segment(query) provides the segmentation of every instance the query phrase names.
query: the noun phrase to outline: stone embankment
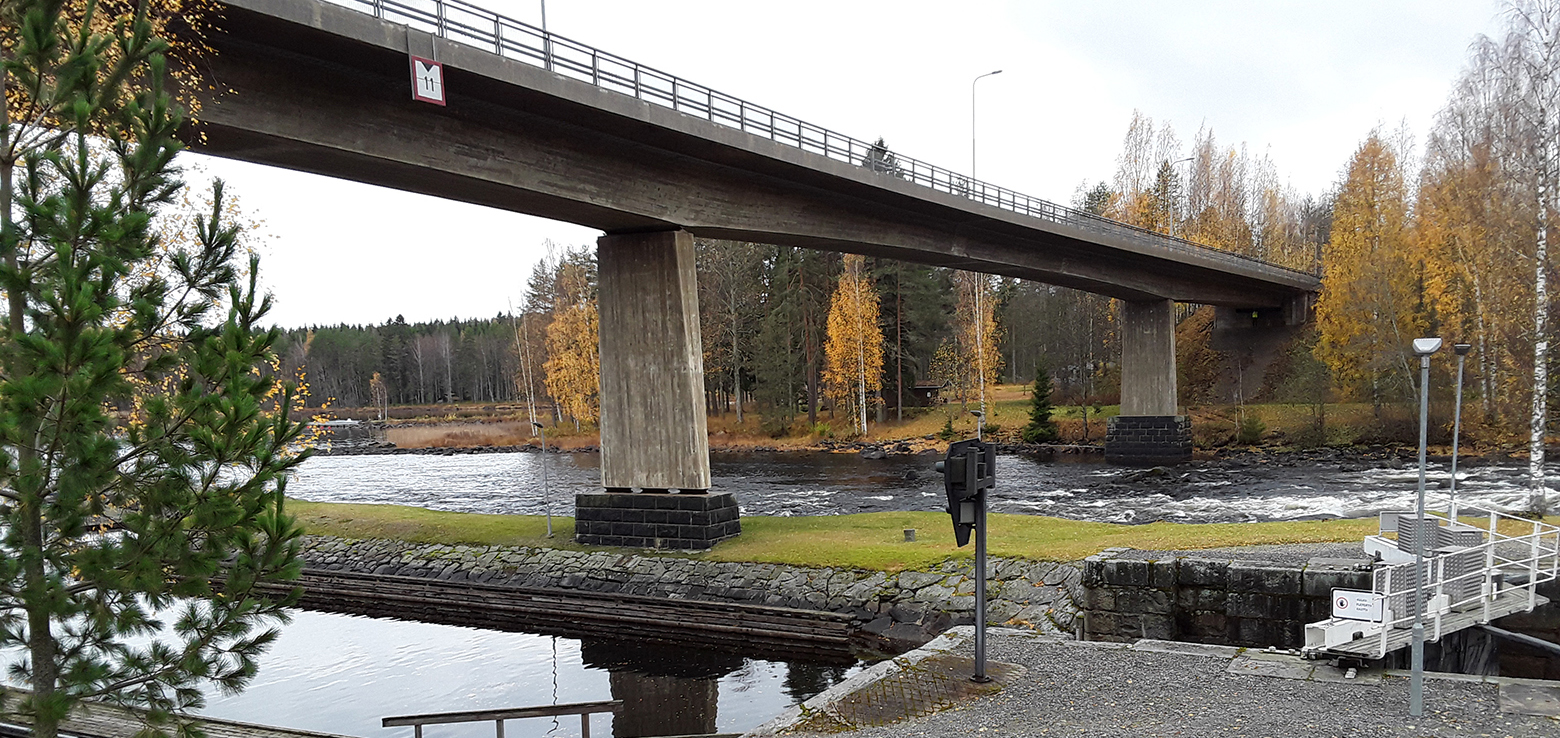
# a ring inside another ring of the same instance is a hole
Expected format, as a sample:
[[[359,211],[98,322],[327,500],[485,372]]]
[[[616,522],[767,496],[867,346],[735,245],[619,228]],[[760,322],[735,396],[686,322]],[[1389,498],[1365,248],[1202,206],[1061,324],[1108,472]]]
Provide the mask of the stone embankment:
[[[506,586],[744,603],[849,614],[855,619],[866,646],[895,653],[921,645],[949,627],[972,623],[974,603],[970,560],[947,561],[928,570],[892,573],[840,568],[811,568],[759,563],[719,562],[677,556],[597,551],[591,552],[519,547],[418,544],[385,539],[361,540],[313,536],[305,537],[303,556],[310,569],[411,577]],[[990,562],[988,622],[1071,637],[1082,623],[1077,603],[1083,600],[1080,569],[1068,564],[994,558]]]

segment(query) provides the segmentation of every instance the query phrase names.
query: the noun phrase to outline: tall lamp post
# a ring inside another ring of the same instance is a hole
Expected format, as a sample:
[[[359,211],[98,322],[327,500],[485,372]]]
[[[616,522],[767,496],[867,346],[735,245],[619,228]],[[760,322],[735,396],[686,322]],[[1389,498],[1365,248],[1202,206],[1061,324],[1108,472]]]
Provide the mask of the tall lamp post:
[[[1411,654],[1410,715],[1414,717],[1423,716],[1424,625],[1423,621],[1425,577],[1424,554],[1426,531],[1425,516],[1426,460],[1429,369],[1431,356],[1442,347],[1442,338],[1420,338],[1413,341],[1412,350],[1420,359],[1420,413],[1417,496],[1414,528],[1415,570],[1412,578],[1414,589],[1410,596],[1414,603]]]
[[[971,85],[971,179],[974,180],[976,173],[976,83],[981,79],[1002,73],[1002,70],[996,70],[991,72],[980,75],[974,78]]]
[[[1454,526],[1458,520],[1458,508],[1456,499],[1457,485],[1457,468],[1459,452],[1460,430],[1465,359],[1471,348],[1471,344],[1459,343],[1454,345],[1453,349],[1457,357],[1457,372],[1454,417],[1454,429],[1452,443],[1451,469],[1449,501],[1449,519]]]
[[[976,288],[975,301],[975,324],[980,392],[980,407],[983,416],[985,408],[984,379],[984,346],[982,332],[984,321],[982,300],[986,282],[983,274]],[[1001,69],[976,76],[971,82],[971,179],[972,187],[975,180],[977,159],[976,154],[976,83],[984,78],[1002,73]]]

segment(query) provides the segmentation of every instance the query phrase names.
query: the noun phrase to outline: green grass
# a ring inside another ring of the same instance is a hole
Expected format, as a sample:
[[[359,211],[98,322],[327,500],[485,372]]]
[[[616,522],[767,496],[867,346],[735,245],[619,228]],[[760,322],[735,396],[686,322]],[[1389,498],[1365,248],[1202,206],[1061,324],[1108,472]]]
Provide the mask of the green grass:
[[[780,517],[744,516],[742,535],[694,557],[717,561],[748,561],[819,567],[841,567],[893,571],[926,568],[950,558],[971,557],[973,546],[956,548],[948,516],[933,512],[886,512],[836,516]],[[1193,549],[1262,544],[1357,541],[1376,531],[1376,519],[1226,524],[1189,524],[1159,523],[1131,526],[1022,515],[992,515],[989,543],[992,556],[1059,561],[1076,560],[1117,545],[1145,549]],[[572,542],[573,518],[553,517],[555,538],[545,538],[545,519],[539,516],[494,515],[442,512],[402,506],[292,502],[287,507],[309,533],[354,538],[391,538],[420,543],[525,546],[542,546],[574,550],[591,550]],[[917,542],[904,542],[902,530],[917,528]]]

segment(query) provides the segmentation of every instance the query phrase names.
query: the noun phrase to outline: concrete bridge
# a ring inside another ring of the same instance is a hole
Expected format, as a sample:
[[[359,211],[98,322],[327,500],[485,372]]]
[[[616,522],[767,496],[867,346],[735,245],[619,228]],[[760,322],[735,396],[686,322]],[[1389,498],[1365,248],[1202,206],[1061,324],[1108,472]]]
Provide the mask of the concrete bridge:
[[[1319,282],[1314,276],[1135,228],[961,176],[454,0],[402,4],[396,0],[225,0],[225,17],[205,73],[218,93],[206,100],[193,148],[208,154],[348,179],[585,225],[606,233],[599,241],[603,484],[610,490],[706,490],[710,486],[692,236],[701,236],[850,252],[1027,279],[1122,298],[1122,412],[1112,448],[1141,460],[1171,460],[1190,453],[1189,425],[1178,415],[1172,302],[1194,302],[1238,309],[1255,322],[1299,323]],[[412,100],[409,68],[412,55],[443,63],[444,106]]]

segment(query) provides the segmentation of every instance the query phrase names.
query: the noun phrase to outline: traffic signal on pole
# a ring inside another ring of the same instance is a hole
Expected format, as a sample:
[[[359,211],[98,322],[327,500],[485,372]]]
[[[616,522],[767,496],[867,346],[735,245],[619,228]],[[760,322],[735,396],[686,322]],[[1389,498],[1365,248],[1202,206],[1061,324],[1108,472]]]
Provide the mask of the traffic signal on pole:
[[[945,460],[936,464],[935,470],[943,474],[948,504],[947,510],[952,519],[957,545],[961,547],[968,544],[970,535],[977,523],[977,501],[984,490],[994,487],[995,446],[979,440],[967,440],[951,444]]]

